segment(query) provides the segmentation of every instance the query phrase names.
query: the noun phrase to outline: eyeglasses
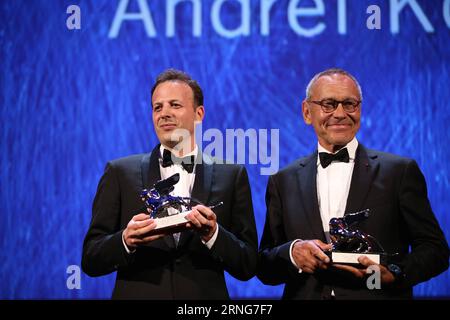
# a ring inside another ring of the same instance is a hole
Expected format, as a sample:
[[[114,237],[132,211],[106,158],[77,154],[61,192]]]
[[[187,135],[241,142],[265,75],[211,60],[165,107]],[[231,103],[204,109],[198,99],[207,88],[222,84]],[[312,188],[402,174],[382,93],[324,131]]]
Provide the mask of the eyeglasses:
[[[322,109],[325,113],[329,113],[333,112],[338,108],[339,104],[342,104],[342,106],[345,112],[350,113],[355,112],[360,104],[361,102],[360,100],[356,100],[349,98],[351,99],[347,99],[340,101],[332,99],[326,99],[318,101],[307,100],[310,102],[320,105]]]

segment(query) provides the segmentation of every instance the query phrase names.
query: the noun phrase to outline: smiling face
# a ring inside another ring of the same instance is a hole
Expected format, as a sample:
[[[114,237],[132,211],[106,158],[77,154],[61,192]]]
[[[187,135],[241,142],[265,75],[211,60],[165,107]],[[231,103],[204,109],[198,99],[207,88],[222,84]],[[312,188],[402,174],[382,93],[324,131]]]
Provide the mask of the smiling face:
[[[311,98],[303,100],[302,107],[303,116],[305,123],[313,126],[319,141],[320,145],[329,151],[334,152],[350,142],[355,136],[360,127],[361,104],[354,112],[349,113],[345,112],[341,103],[332,113],[325,113],[322,109],[320,105],[310,102],[313,101],[320,101],[326,99],[332,99],[340,101],[348,99],[360,100],[361,98],[357,87],[354,81],[346,75],[338,74],[332,74],[323,76],[317,79],[311,88]]]
[[[180,141],[180,137],[184,137],[183,145],[188,143],[188,147],[191,151],[195,145],[195,139],[194,130],[196,121],[202,121],[204,114],[204,106],[195,106],[193,92],[189,85],[180,81],[167,81],[159,84],[155,89],[152,96],[152,115],[154,127],[159,140],[163,144],[173,149]],[[187,142],[186,139],[186,134],[189,134]]]

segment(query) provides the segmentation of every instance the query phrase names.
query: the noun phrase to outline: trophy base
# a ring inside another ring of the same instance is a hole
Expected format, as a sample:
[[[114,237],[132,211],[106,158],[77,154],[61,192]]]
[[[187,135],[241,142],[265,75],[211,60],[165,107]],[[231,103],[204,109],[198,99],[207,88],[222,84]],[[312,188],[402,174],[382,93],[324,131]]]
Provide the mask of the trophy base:
[[[189,221],[186,219],[186,215],[190,213],[190,210],[181,213],[161,218],[154,219],[156,223],[156,227],[149,234],[156,234],[167,233],[167,234],[179,232],[186,229],[186,225]]]
[[[342,252],[338,252],[334,251],[332,252],[331,252],[330,256],[332,263],[337,264],[349,264],[356,265],[361,264],[358,262],[358,258],[362,256],[365,256],[376,263],[376,264],[380,264],[382,262],[381,260],[381,256],[380,254],[372,253],[358,253]]]

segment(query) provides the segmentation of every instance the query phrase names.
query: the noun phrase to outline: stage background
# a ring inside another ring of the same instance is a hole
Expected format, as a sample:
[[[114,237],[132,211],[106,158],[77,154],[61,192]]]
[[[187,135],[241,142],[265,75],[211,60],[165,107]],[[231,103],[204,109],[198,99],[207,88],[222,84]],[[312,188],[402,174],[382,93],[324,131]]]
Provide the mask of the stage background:
[[[68,265],[80,265],[82,242],[91,217],[91,205],[99,179],[108,160],[136,153],[149,152],[157,142],[151,122],[150,88],[157,74],[169,67],[183,69],[199,81],[204,90],[206,114],[202,129],[217,128],[223,132],[228,128],[279,129],[280,168],[315,149],[316,141],[313,130],[302,122],[300,109],[306,83],[316,72],[335,66],[347,69],[359,79],[364,93],[361,129],[357,138],[367,146],[416,159],[427,180],[429,199],[448,240],[450,234],[448,213],[450,154],[448,126],[450,122],[449,57],[450,1],[417,0],[408,2],[398,15],[394,9],[402,4],[394,0],[275,1],[269,13],[270,23],[260,14],[261,6],[271,1],[224,1],[218,17],[211,19],[212,8],[221,1],[194,1],[196,6],[201,5],[201,14],[193,18],[193,1],[184,1],[177,6],[173,37],[169,34],[171,24],[166,15],[166,0],[131,1],[0,0],[0,113],[1,117],[0,140],[0,299],[110,298],[115,275],[98,278],[81,275],[81,289],[69,290],[66,285]],[[241,282],[227,276],[229,291],[233,298],[279,298],[283,288],[266,286],[254,278],[247,282]],[[259,236],[261,237],[265,215],[264,197],[267,178],[259,173],[262,166],[247,163]],[[415,287],[416,297],[450,297],[450,273],[446,272],[438,277]],[[116,13],[122,3],[128,12],[139,12],[148,7],[155,30],[145,29],[143,20],[123,21],[116,35],[111,31]],[[381,30],[368,30],[366,8],[373,3],[381,8]],[[81,10],[81,30],[69,30],[66,25],[68,5],[77,4]],[[249,2],[249,29],[242,34],[225,34],[226,30],[237,28],[242,23],[240,5]],[[295,17],[295,7],[313,7],[322,5],[323,15]],[[295,29],[296,23],[306,29],[316,28],[314,34]],[[201,32],[193,34],[193,21],[200,25]]]

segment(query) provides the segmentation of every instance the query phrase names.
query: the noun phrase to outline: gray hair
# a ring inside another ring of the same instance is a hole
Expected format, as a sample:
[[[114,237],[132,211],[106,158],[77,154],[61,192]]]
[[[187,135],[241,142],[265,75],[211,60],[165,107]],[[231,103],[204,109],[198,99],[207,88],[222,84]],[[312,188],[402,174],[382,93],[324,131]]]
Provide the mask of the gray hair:
[[[312,79],[311,79],[306,88],[306,98],[309,99],[311,98],[311,91],[312,87],[319,78],[324,76],[338,74],[346,76],[353,80],[353,81],[357,87],[360,97],[361,102],[363,98],[362,95],[362,90],[360,85],[354,76],[352,75],[348,72],[342,69],[338,68],[331,68],[316,74]]]

